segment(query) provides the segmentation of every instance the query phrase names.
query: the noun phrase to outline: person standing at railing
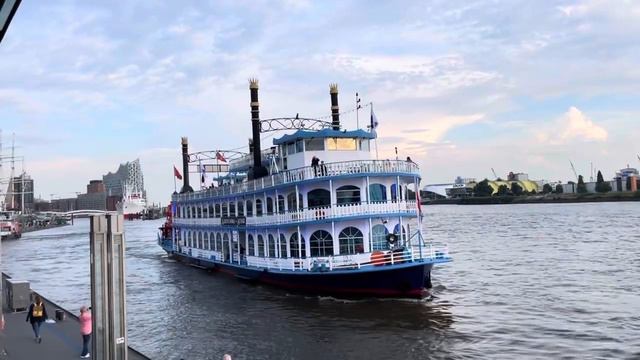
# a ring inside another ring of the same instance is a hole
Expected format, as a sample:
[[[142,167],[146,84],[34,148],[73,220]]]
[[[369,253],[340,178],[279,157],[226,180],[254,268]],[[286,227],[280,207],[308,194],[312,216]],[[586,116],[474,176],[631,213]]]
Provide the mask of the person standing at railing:
[[[326,176],[327,174],[327,169],[325,164],[324,161],[319,162],[322,164],[320,166],[321,170],[321,174],[322,176]]]
[[[319,158],[314,155],[312,158],[311,163],[312,169],[313,167],[314,176],[318,176],[318,175],[317,171],[318,167],[320,161]]]

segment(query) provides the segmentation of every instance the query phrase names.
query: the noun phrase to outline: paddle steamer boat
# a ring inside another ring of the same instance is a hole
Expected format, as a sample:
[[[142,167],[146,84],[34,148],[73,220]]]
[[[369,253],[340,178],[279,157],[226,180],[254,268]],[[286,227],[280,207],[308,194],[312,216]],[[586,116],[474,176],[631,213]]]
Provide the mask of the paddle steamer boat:
[[[419,166],[410,160],[374,160],[371,149],[376,135],[374,120],[368,130],[357,129],[351,131],[341,130],[337,85],[330,86],[332,121],[298,118],[259,119],[258,82],[251,79],[250,84],[253,138],[249,154],[243,155],[219,150],[212,152],[208,159],[218,159],[210,167],[227,173],[217,185],[194,192],[189,183],[189,164],[197,163],[198,170],[207,169],[202,163],[204,153],[189,154],[187,138],[182,138],[183,174],[184,184],[179,194],[174,192],[165,225],[161,229],[159,243],[170,256],[194,266],[230,274],[241,279],[263,283],[301,292],[344,297],[422,297],[431,286],[431,270],[434,265],[451,261],[446,245],[426,242],[422,234],[422,220],[418,192],[420,180]],[[273,147],[261,152],[260,133],[283,129],[294,131],[273,140]]]

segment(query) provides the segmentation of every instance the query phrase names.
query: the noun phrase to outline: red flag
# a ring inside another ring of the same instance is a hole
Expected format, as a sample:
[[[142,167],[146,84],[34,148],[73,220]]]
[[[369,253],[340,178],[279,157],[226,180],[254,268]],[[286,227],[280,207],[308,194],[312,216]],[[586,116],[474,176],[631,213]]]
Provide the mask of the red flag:
[[[222,162],[227,162],[223,155],[219,152],[216,152],[216,159]]]
[[[174,176],[178,178],[180,180],[182,180],[182,176],[178,170],[177,170],[175,166],[174,167]]]

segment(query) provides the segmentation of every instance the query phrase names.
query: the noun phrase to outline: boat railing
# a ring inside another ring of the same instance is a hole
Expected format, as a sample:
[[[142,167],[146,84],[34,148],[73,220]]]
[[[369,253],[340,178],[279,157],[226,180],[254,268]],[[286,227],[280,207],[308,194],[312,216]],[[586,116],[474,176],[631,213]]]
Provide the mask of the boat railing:
[[[299,258],[268,258],[256,256],[247,256],[247,264],[253,267],[283,270],[321,272],[337,270],[362,269],[362,268],[401,264],[419,261],[438,261],[445,262],[451,259],[449,254],[447,245],[439,243],[431,243],[420,246],[417,245],[410,247],[399,248],[394,250],[381,250],[368,253],[337,255],[321,257]]]
[[[419,169],[416,163],[399,160],[357,160],[353,161],[326,163],[316,166],[310,166],[289,170],[258,179],[237,184],[224,185],[220,187],[207,189],[191,193],[179,194],[174,195],[173,200],[179,201],[205,199],[211,197],[230,195],[252,191],[257,191],[278,185],[289,183],[293,183],[316,178],[365,173],[405,173],[419,175]]]
[[[332,206],[322,206],[310,207],[297,210],[275,213],[269,213],[265,215],[246,217],[246,225],[269,225],[293,223],[307,221],[342,218],[348,216],[372,215],[390,213],[406,213],[415,214],[418,212],[416,200],[403,200],[401,201],[382,201],[341,204],[336,204]],[[191,218],[179,218],[175,217],[173,221],[177,224],[182,225],[221,225],[221,218],[217,217]]]

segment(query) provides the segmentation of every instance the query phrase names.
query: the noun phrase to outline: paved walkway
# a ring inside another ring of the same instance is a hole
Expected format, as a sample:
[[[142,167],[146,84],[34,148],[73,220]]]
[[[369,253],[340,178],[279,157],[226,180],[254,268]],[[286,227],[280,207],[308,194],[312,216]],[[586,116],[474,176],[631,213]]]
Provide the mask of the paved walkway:
[[[0,332],[0,359],[19,360],[30,360],[45,359],[50,360],[79,359],[82,348],[82,339],[77,318],[65,311],[65,320],[58,321],[54,324],[43,323],[40,332],[43,341],[39,344],[35,342],[31,324],[26,322],[26,312],[12,313],[5,313],[5,330]],[[55,310],[60,308],[44,299],[49,318],[55,319]],[[129,359],[134,360],[148,358],[129,348]]]

